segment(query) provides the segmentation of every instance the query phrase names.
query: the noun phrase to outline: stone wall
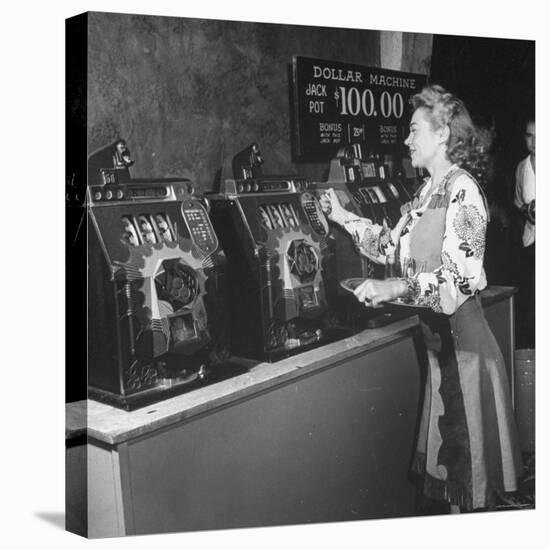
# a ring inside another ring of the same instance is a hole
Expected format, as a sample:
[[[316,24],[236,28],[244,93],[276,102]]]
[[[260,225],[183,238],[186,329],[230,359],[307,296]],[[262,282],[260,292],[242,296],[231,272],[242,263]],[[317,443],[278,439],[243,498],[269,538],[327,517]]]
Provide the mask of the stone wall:
[[[259,143],[265,160],[264,169],[267,173],[299,173],[314,178],[325,179],[329,161],[313,164],[294,163],[292,159],[289,81],[292,55],[300,55],[377,67],[382,67],[382,59],[389,58],[402,70],[425,73],[429,71],[432,35],[384,32],[382,41],[380,31],[343,29],[91,12],[89,16],[88,35],[88,153],[120,137],[126,139],[136,163],[132,170],[132,177],[187,177],[193,180],[198,190],[214,190],[219,177],[232,177],[230,170],[221,171],[238,151],[254,141]]]

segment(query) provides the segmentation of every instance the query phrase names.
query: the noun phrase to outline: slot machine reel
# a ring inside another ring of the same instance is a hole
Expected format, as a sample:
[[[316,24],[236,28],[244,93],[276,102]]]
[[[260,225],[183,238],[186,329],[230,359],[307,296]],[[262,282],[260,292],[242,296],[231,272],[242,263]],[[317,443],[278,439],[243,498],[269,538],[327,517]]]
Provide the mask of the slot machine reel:
[[[146,242],[152,244],[157,244],[157,238],[151,223],[150,219],[145,215],[140,215],[138,218],[138,222],[140,227],[140,231],[143,238],[143,242]]]
[[[172,242],[175,240],[174,236],[174,232],[172,228],[171,228],[167,219],[164,215],[160,214],[156,214],[153,218],[157,229],[160,240],[167,242]]]
[[[134,247],[141,245],[141,240],[138,235],[138,232],[135,226],[133,221],[128,216],[124,216],[121,218],[122,228],[122,237],[123,241]]]
[[[268,230],[272,230],[274,228],[273,223],[265,205],[260,205],[258,208],[259,217],[261,225]]]

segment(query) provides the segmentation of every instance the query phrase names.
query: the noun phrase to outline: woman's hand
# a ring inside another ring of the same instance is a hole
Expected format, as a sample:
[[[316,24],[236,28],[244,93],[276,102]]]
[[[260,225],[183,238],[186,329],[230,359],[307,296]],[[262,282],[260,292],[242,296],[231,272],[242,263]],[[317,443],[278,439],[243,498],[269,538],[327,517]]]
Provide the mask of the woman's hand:
[[[384,280],[368,279],[355,289],[354,294],[359,301],[370,307],[375,307],[384,302],[390,301],[402,296],[406,295],[408,291],[408,287],[404,279],[395,279]]]
[[[341,204],[333,188],[330,188],[320,196],[319,202],[323,211],[331,221],[341,224],[343,224],[350,214]]]

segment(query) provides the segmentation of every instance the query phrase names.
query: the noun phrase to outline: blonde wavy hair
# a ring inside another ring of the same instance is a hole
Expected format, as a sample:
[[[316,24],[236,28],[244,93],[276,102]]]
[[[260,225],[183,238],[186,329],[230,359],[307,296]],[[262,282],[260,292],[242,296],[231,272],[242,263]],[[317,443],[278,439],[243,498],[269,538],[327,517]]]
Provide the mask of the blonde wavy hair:
[[[414,109],[421,108],[425,110],[426,117],[435,131],[448,125],[449,131],[449,138],[447,144],[447,155],[450,161],[469,171],[480,182],[484,182],[486,178],[489,164],[488,152],[492,141],[491,133],[487,130],[477,128],[474,124],[468,110],[462,100],[461,100],[441,86],[435,84],[426,87],[419,93],[412,97],[412,102]]]

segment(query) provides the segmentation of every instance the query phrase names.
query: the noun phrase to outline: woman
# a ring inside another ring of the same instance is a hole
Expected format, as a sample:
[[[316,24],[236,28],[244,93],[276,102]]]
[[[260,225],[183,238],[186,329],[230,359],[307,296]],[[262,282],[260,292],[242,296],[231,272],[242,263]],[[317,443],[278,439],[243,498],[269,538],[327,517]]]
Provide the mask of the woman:
[[[381,263],[397,258],[409,260],[408,265],[423,265],[422,273],[407,272],[405,277],[385,280],[365,280],[354,292],[358,300],[370,306],[397,299],[422,307],[420,316],[428,353],[429,365],[425,399],[413,470],[424,475],[424,492],[427,497],[449,503],[451,512],[484,508],[494,504],[496,493],[516,491],[520,460],[506,371],[502,355],[485,319],[477,293],[487,285],[483,267],[487,214],[485,196],[474,178],[463,167],[475,172],[482,168],[484,150],[464,103],[437,85],[426,88],[413,98],[414,111],[406,144],[414,167],[427,169],[430,177],[417,192],[412,202],[402,208],[403,215],[394,229],[374,224],[345,210],[332,189],[320,201],[330,219],[341,225],[354,236],[361,252],[374,261]]]

